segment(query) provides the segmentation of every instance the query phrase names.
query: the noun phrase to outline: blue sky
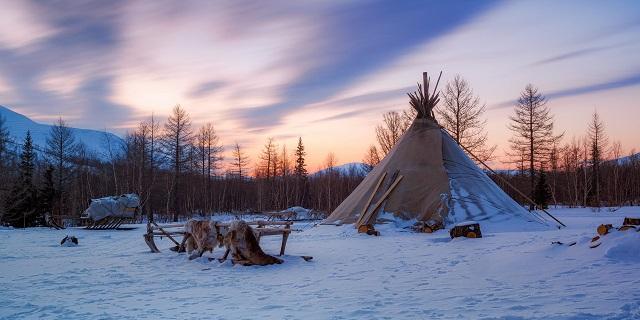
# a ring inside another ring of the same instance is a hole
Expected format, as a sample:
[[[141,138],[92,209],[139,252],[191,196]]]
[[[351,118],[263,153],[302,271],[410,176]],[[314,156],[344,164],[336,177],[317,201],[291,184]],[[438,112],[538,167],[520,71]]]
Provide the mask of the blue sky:
[[[292,149],[295,138],[302,135],[317,167],[329,151],[335,152],[339,162],[359,161],[374,137],[373,128],[385,111],[407,108],[406,94],[425,71],[443,71],[445,81],[460,73],[468,80],[487,107],[489,140],[504,151],[508,137],[506,122],[521,88],[531,82],[547,94],[558,127],[566,132],[567,139],[583,136],[590,113],[598,109],[607,123],[611,140],[622,142],[625,149],[640,148],[640,139],[633,119],[640,119],[640,1],[384,1],[94,1],[0,1],[0,103],[44,123],[63,115],[73,126],[108,130],[122,134],[153,113],[162,119],[176,103],[190,111],[195,125],[213,121],[225,143],[241,142],[255,155],[267,136]]]

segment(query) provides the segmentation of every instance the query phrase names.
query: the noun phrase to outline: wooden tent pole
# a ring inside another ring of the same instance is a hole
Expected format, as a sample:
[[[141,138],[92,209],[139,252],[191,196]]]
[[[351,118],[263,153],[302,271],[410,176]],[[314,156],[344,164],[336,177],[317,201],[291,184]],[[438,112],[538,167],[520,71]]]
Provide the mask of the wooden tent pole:
[[[380,187],[387,174],[386,170],[377,183],[366,204],[363,208],[360,215],[357,220],[355,225],[356,229],[361,223],[369,208],[369,207]]]
[[[542,211],[550,217],[552,218],[558,223],[564,227],[566,227],[566,225],[552,215],[546,210],[540,206],[518,189],[510,183],[505,179],[503,178],[483,161],[473,154],[471,151],[461,144],[457,144],[462,148],[477,161],[479,162],[491,172],[500,180],[511,188],[531,204]],[[449,134],[448,130],[441,126],[442,129],[448,134]]]
[[[373,210],[369,211],[362,222],[363,225],[371,224],[371,220],[373,220],[375,216],[376,218],[377,216],[377,212],[381,207],[383,203],[390,195],[403,178],[404,177],[403,175],[399,175],[393,183],[378,201],[373,208]]]

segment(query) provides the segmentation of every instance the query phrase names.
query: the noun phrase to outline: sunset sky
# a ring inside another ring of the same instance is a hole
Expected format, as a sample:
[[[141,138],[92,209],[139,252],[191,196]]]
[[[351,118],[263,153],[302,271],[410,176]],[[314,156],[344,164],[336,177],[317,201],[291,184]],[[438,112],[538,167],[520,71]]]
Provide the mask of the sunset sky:
[[[268,136],[292,150],[299,135],[307,146],[311,170],[319,167],[330,150],[334,152],[339,163],[360,161],[374,138],[374,128],[385,111],[407,108],[406,92],[413,90],[423,71],[442,72],[445,81],[461,73],[487,106],[489,143],[497,144],[500,157],[508,147],[508,116],[513,113],[513,102],[527,83],[535,84],[547,96],[558,129],[565,132],[566,140],[583,135],[593,110],[602,114],[611,141],[621,141],[625,153],[640,146],[640,1],[300,1],[31,1],[0,0],[0,103],[45,124],[62,115],[72,126],[110,131],[122,135],[153,113],[163,120],[175,104],[180,104],[191,114],[195,127],[211,120],[225,144],[242,143],[254,160]]]

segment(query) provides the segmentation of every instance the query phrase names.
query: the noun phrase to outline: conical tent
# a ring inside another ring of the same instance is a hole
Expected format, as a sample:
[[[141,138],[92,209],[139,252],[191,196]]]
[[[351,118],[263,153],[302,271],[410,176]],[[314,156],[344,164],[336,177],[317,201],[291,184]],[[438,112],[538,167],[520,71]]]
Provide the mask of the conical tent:
[[[470,220],[481,222],[485,231],[538,229],[551,227],[552,223],[535,212],[529,212],[511,198],[488,177],[434,119],[432,109],[438,101],[438,94],[428,95],[428,81],[425,74],[425,92],[419,85],[419,91],[412,98],[411,105],[418,111],[418,115],[411,125],[384,158],[365,178],[347,198],[335,210],[324,222],[346,224],[354,223],[366,211],[373,210],[373,203],[380,199],[384,204],[379,210],[405,220],[427,221],[431,220],[447,225]],[[400,182],[387,198],[382,199],[386,189],[397,175],[403,176]],[[383,187],[377,188],[379,182]]]

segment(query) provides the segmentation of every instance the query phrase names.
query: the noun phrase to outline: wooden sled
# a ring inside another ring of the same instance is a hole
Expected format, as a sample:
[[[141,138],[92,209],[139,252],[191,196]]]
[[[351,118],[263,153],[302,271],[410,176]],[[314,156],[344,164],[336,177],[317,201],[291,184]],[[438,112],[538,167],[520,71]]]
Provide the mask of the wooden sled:
[[[118,217],[110,216],[99,220],[95,221],[89,218],[85,218],[88,223],[85,229],[92,230],[130,230],[135,228],[121,228],[121,225],[125,223],[129,223],[134,221],[134,219],[129,217]]]
[[[59,230],[66,229],[66,227],[60,223],[59,223],[54,219],[50,213],[45,213],[45,223],[47,227],[57,229],[55,230]]]
[[[175,224],[159,225],[154,222],[147,223],[147,233],[143,236],[146,243],[153,253],[157,253],[161,252],[155,242],[155,238],[167,238],[176,245],[171,250],[180,252],[184,250],[184,239],[185,233],[184,228],[184,224]],[[284,255],[288,238],[291,231],[292,221],[267,221],[262,220],[247,222],[250,226],[254,226],[253,230],[259,243],[262,236],[282,235],[282,241],[280,251],[280,256]],[[215,226],[218,232],[225,228],[229,227],[230,223],[217,222]]]

